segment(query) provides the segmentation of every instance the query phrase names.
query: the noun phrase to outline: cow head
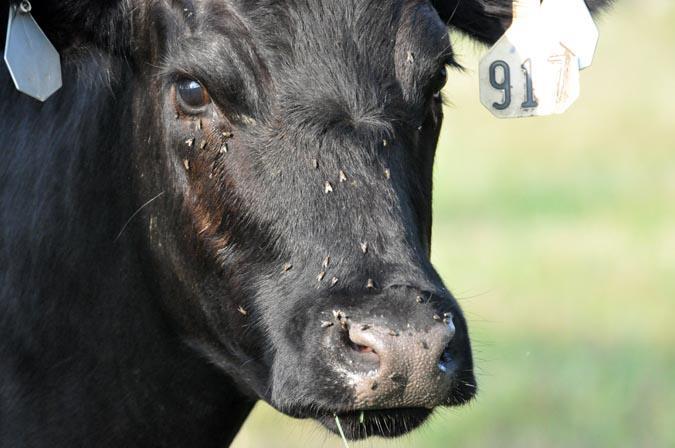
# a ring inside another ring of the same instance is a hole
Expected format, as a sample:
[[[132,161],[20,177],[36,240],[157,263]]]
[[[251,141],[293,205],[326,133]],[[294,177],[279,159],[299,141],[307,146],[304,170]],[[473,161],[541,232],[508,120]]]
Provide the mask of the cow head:
[[[368,434],[397,435],[420,424],[435,406],[461,404],[474,397],[475,385],[466,323],[458,306],[429,262],[432,164],[442,116],[440,91],[453,62],[447,27],[427,2],[336,2],[331,0],[268,5],[217,1],[177,2],[175,6],[156,5],[145,12],[143,29],[148,30],[147,41],[162,42],[164,49],[143,70],[135,95],[134,121],[139,123],[137,164],[143,174],[142,185],[147,193],[166,191],[164,199],[148,210],[147,236],[163,277],[165,303],[191,345],[261,398],[289,415],[315,418],[332,428],[337,413],[352,438]]]
[[[157,199],[140,214],[145,225],[137,233],[139,247],[145,247],[164,310],[177,331],[190,346],[229,375],[247,393],[292,416],[314,418],[335,431],[334,416],[340,416],[348,437],[397,436],[421,424],[435,407],[465,404],[476,392],[467,324],[458,305],[430,263],[432,168],[442,117],[442,89],[454,60],[446,26],[454,26],[483,41],[495,41],[509,22],[510,2],[394,0],[311,0],[305,1],[169,0],[118,4],[99,16],[117,17],[106,30],[130,35],[127,43],[98,38],[98,47],[112,46],[129,62],[128,74],[118,81],[132,99],[134,171],[139,205]]]

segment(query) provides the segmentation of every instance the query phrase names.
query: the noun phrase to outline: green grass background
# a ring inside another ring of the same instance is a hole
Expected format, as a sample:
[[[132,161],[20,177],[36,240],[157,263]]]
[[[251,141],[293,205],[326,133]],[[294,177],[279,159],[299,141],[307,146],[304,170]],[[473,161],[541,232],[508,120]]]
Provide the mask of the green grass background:
[[[469,71],[452,75],[445,92],[449,99],[435,173],[433,260],[448,286],[462,302],[472,331],[480,391],[478,399],[466,408],[439,411],[430,423],[413,434],[395,441],[371,440],[351,446],[362,447],[675,447],[675,2],[671,0],[620,0],[614,11],[599,20],[601,39],[594,66],[582,73],[582,97],[565,115],[547,118],[501,121],[493,117],[479,104],[476,68],[482,49],[455,35],[456,50]],[[234,442],[234,447],[340,447],[342,442],[314,424],[286,417],[260,403]]]

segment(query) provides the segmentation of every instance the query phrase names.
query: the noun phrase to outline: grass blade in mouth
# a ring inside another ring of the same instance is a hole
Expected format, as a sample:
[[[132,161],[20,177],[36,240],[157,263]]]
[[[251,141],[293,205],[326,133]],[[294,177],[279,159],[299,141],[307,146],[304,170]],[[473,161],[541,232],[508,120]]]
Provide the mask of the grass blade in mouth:
[[[339,418],[336,413],[335,415],[335,420],[341,437],[344,444],[345,448],[349,448],[348,442],[344,434]]]

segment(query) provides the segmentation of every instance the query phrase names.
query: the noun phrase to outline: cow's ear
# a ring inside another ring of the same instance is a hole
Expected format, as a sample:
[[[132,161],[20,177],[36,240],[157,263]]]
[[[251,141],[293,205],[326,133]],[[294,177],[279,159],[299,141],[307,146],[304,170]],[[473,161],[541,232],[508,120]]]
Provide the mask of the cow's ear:
[[[510,25],[512,20],[512,6],[513,0],[430,0],[437,10],[441,18],[451,27],[459,30],[479,41],[490,44],[499,39]],[[610,5],[614,0],[585,0],[592,13]]]
[[[31,13],[38,24],[56,47],[60,50],[74,44],[91,43],[109,49],[119,48],[127,34],[123,28],[127,28],[128,8],[129,1],[124,0],[31,0]],[[10,0],[10,3],[19,3],[19,0]]]

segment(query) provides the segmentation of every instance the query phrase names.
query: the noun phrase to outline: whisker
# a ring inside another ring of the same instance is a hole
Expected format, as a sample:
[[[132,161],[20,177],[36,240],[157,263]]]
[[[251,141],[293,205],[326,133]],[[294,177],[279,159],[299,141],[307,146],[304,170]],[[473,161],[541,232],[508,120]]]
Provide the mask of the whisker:
[[[166,192],[162,191],[139,207],[130,217],[125,223],[113,242],[117,242],[132,220],[136,216],[146,207],[165,193]]]
[[[458,1],[455,7],[450,16],[446,22],[446,26],[449,26],[449,24],[454,18],[457,12],[459,7],[462,2],[462,0],[458,0]]]

